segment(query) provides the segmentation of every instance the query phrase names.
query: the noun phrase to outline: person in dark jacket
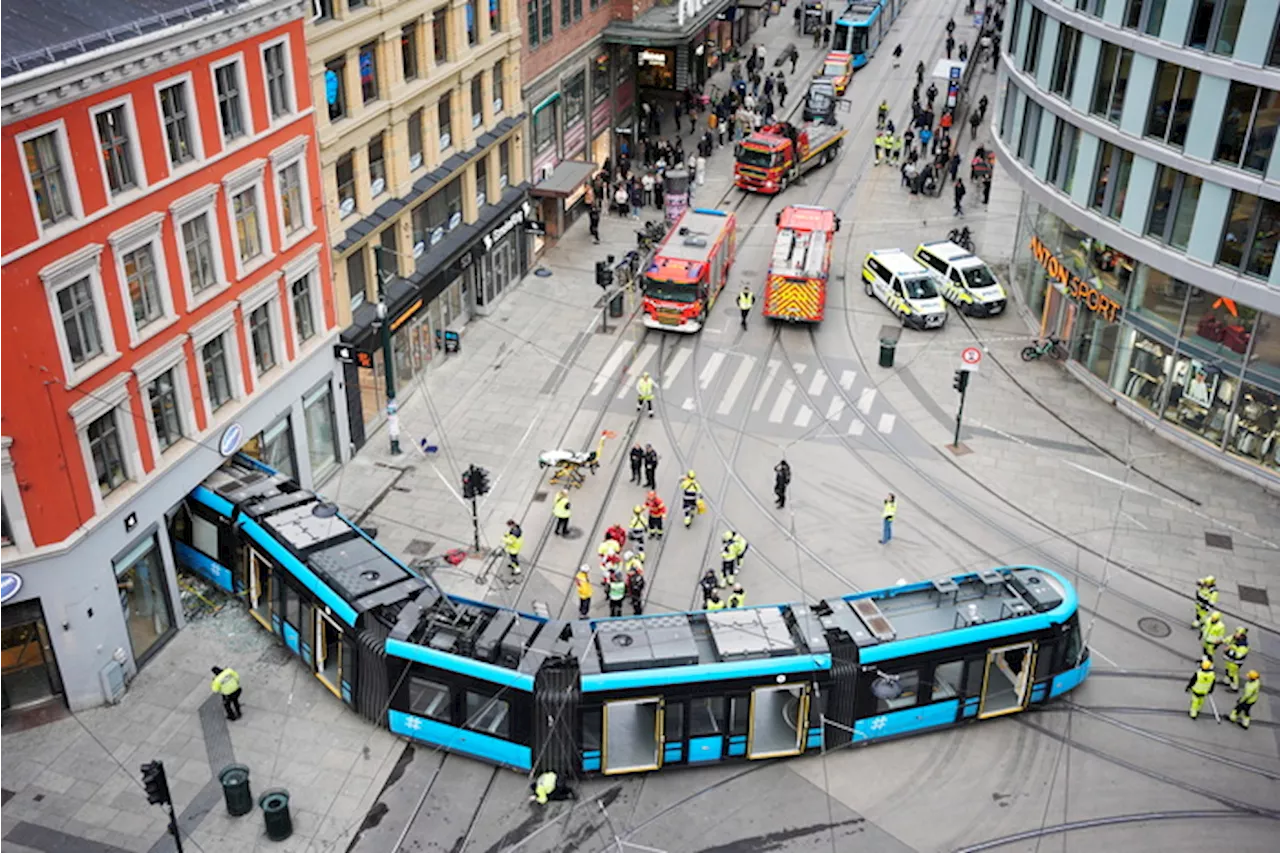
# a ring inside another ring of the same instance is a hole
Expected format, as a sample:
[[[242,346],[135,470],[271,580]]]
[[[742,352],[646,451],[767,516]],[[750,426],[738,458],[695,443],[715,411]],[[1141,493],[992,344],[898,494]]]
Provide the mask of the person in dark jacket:
[[[775,477],[775,486],[776,506],[781,509],[785,506],[787,491],[791,478],[791,470],[788,462],[784,458],[774,467]]]
[[[643,460],[644,464],[645,484],[647,489],[656,489],[656,471],[659,461],[659,456],[653,448],[651,444],[647,444],[645,448]]]
[[[631,473],[631,482],[637,484],[641,484],[641,473],[645,455],[644,450],[638,442],[631,449],[629,453],[629,457]]]
[[[954,181],[953,189],[954,201],[954,216],[963,216],[962,202],[966,192],[966,188],[962,180],[958,178]]]

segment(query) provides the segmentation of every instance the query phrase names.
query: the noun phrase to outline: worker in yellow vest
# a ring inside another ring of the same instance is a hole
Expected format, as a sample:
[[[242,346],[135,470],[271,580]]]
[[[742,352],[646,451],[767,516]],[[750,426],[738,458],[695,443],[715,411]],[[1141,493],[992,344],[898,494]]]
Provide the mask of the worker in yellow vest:
[[[891,493],[884,501],[882,511],[882,536],[878,543],[882,544],[886,544],[892,539],[892,528],[893,522],[896,516],[896,499],[895,495]]]
[[[747,323],[748,316],[754,303],[754,297],[749,287],[744,286],[738,297],[737,301],[741,316],[741,327],[744,331],[748,328]]]
[[[507,532],[503,534],[502,544],[508,558],[508,565],[511,572],[515,575],[519,575],[521,571],[519,556],[523,543],[523,535],[521,526],[514,520],[507,520]]]
[[[654,381],[649,372],[645,371],[637,382],[637,412],[639,412],[647,405],[649,418],[653,418]]]
[[[1226,641],[1226,626],[1219,612],[1215,611],[1210,614],[1208,621],[1203,626],[1201,632],[1201,639],[1205,657],[1213,661],[1217,649]]]
[[[1228,685],[1233,692],[1239,690],[1239,671],[1248,653],[1248,633],[1246,628],[1242,626],[1237,628],[1233,636],[1227,645],[1224,655],[1225,665]]]
[[[593,588],[589,576],[588,567],[584,564],[575,576],[575,585],[579,600],[579,617],[584,619],[589,616],[591,602],[593,594]]]
[[[1216,578],[1211,575],[1200,579],[1197,584],[1195,599],[1195,618],[1191,626],[1197,628],[1204,622],[1208,615],[1216,606],[1218,599],[1218,591],[1216,587]]]
[[[1201,662],[1200,667],[1192,676],[1187,685],[1186,690],[1192,694],[1189,713],[1191,719],[1196,719],[1206,699],[1212,692],[1216,680],[1212,660],[1206,659]]]
[[[238,674],[234,669],[212,666],[213,677],[211,688],[213,693],[220,694],[227,720],[238,720],[242,715],[240,700],[242,691]]]
[[[556,519],[554,530],[555,535],[569,536],[569,523],[571,515],[571,505],[567,491],[562,490],[557,493],[553,506],[553,515]]]
[[[1256,670],[1252,670],[1247,673],[1245,687],[1240,699],[1230,714],[1229,719],[1247,730],[1250,725],[1250,715],[1252,707],[1257,702],[1260,692],[1260,675]]]

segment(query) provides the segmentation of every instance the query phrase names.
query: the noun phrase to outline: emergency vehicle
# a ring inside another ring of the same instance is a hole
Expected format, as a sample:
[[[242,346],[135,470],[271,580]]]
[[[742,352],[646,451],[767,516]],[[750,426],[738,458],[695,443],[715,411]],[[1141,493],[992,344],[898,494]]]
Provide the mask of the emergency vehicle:
[[[915,254],[916,259],[935,273],[939,289],[945,299],[967,315],[978,317],[995,316],[1003,312],[1007,302],[1007,294],[985,262],[964,248],[949,240],[919,244]]]
[[[764,292],[763,315],[780,320],[819,322],[824,318],[826,294],[835,234],[840,228],[840,220],[831,209],[807,205],[792,205],[783,209],[776,218],[778,229]]]
[[[851,80],[853,72],[853,57],[851,53],[837,51],[828,53],[824,61],[822,75],[833,82],[836,94],[840,96],[844,95]]]
[[[879,299],[886,307],[906,324],[918,329],[942,328],[947,318],[946,304],[938,292],[935,282],[935,275],[901,249],[894,248],[871,251],[865,260],[863,270],[864,288],[867,296]]]
[[[726,283],[736,250],[736,214],[702,207],[685,211],[658,247],[652,262],[643,275],[644,325],[650,328],[692,333],[701,329],[717,297]]]
[[[847,131],[842,125],[810,123],[797,127],[788,122],[765,126],[751,134],[735,147],[734,184],[741,189],[769,194],[776,194],[786,189],[789,183],[813,168],[826,164],[837,157]]]

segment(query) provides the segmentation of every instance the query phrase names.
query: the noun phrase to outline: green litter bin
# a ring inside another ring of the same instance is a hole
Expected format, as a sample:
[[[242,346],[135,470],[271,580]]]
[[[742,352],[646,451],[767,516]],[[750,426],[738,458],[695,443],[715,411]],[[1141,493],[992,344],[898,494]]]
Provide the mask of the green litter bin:
[[[253,802],[249,781],[249,767],[239,764],[231,764],[221,770],[218,775],[221,784],[228,813],[235,818],[252,812]]]
[[[620,291],[609,300],[608,307],[609,316],[612,318],[619,318],[623,316],[624,312],[624,294]]]
[[[879,336],[879,367],[893,368],[896,346],[901,334],[901,326],[882,325]]]
[[[258,802],[263,811],[265,828],[268,838],[274,841],[280,841],[289,838],[292,833],[292,823],[288,806],[289,800],[289,793],[284,789],[272,789],[263,793]]]

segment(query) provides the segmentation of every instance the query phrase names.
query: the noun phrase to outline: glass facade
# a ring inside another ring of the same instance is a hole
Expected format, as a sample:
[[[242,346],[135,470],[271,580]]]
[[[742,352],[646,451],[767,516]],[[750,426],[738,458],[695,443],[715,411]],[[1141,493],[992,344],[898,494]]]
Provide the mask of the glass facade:
[[[152,535],[137,544],[114,563],[118,594],[132,646],[134,659],[140,661],[157,649],[160,643],[174,630],[170,604],[166,592],[164,563],[157,537]]]

